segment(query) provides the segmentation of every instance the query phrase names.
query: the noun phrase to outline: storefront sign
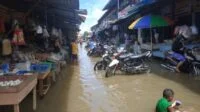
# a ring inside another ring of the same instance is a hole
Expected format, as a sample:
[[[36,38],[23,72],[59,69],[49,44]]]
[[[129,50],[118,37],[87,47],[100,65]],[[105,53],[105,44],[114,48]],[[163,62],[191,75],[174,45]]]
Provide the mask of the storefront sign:
[[[121,11],[118,13],[118,19],[122,19],[125,18],[134,12],[140,7],[150,4],[151,4],[157,1],[158,0],[133,0],[132,4],[133,3],[134,4],[129,5]]]
[[[136,5],[130,5],[128,6],[118,13],[118,19],[122,19],[127,17],[128,15],[128,13],[132,8],[133,7]]]

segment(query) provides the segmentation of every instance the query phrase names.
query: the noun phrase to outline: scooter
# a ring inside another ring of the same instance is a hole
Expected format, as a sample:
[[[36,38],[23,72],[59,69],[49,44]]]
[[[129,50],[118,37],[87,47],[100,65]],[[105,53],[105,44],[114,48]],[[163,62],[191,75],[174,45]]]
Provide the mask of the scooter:
[[[108,77],[112,75],[115,75],[116,71],[119,70],[126,73],[135,74],[141,73],[150,72],[150,68],[145,62],[145,60],[149,59],[152,55],[151,51],[146,51],[148,52],[145,52],[139,55],[135,55],[131,53],[123,54],[121,56],[121,54],[115,57],[109,65],[106,71],[105,77]]]

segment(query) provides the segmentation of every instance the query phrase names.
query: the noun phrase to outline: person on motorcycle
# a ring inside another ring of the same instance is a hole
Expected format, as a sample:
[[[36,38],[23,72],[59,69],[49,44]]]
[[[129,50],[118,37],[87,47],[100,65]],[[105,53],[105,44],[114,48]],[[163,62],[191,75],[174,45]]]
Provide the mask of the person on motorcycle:
[[[175,58],[179,61],[176,66],[176,71],[179,72],[180,72],[180,67],[182,66],[186,59],[184,55],[186,50],[186,48],[184,46],[184,41],[191,37],[192,32],[190,28],[185,25],[180,27],[179,26],[179,31],[177,32],[179,32],[176,37],[176,38],[173,43],[172,46],[172,50],[174,53],[170,56]],[[176,61],[172,59],[171,60],[176,63]]]

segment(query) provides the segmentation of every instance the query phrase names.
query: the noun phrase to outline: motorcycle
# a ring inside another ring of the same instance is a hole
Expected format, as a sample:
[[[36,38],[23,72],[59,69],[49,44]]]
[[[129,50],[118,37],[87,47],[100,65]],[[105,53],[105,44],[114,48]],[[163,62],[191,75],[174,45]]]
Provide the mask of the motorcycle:
[[[151,55],[151,51],[146,51],[148,52],[141,53],[143,54],[135,55],[131,53],[121,54],[117,56],[112,61],[109,65],[106,71],[105,77],[108,77],[112,75],[115,75],[116,71],[119,70],[123,72],[130,73],[130,74],[134,74],[141,73],[150,72],[150,68],[145,62],[146,60],[150,58],[152,54]]]
[[[96,46],[88,51],[88,56],[92,56],[99,57],[103,55],[105,53],[106,49],[105,47],[108,47],[105,45],[101,45],[103,44],[98,43]]]
[[[194,55],[195,49],[199,49],[197,48],[193,48],[191,49],[187,49],[184,56],[179,56],[177,53],[170,51],[169,50],[166,54],[166,58],[168,62],[167,64],[161,64],[161,66],[169,70],[174,72],[176,71],[176,67],[178,63],[178,62],[182,61],[183,57],[185,60],[181,66],[180,67],[181,72],[188,73],[191,75],[195,76],[199,76],[200,74],[200,60]]]
[[[99,70],[105,70],[108,65],[112,60],[110,56],[108,54],[104,54],[102,57],[102,60],[98,61],[95,65],[94,67],[94,71]]]
[[[97,43],[92,42],[89,44],[88,51],[87,55],[90,56],[92,55],[95,50],[97,46]]]
[[[116,54],[116,51],[113,46],[108,47],[108,46],[103,47],[106,48],[105,54],[102,56],[102,60],[98,61],[95,65],[94,67],[94,71],[99,70],[105,70],[109,64],[112,60],[112,56],[113,56],[115,52]]]

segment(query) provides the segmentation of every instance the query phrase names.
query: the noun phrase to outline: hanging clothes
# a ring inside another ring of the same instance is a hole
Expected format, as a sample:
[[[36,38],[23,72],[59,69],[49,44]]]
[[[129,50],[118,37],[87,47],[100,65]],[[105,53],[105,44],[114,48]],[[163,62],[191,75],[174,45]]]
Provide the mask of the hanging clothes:
[[[50,37],[50,36],[46,28],[44,28],[43,31],[43,37],[46,38]]]
[[[12,42],[12,44],[17,45],[25,45],[24,34],[22,29],[18,28],[18,27],[17,25],[14,31]]]
[[[2,55],[5,56],[11,55],[12,51],[11,43],[9,39],[4,39],[2,42]]]
[[[41,26],[39,24],[36,29],[36,33],[39,34],[43,34],[43,30]]]

